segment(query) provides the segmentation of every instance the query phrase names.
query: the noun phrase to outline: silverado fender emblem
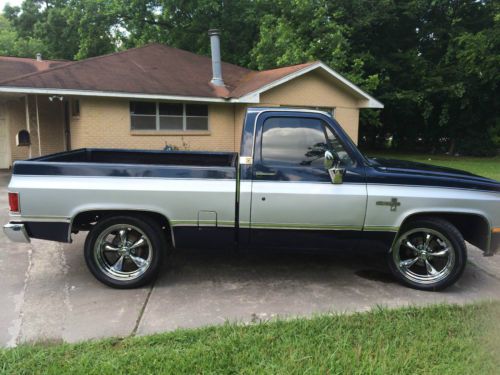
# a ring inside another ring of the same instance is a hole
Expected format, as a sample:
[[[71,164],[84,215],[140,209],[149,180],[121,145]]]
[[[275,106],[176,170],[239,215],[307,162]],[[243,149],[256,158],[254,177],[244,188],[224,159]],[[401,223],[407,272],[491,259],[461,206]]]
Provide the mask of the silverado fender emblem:
[[[377,200],[376,205],[383,206],[390,206],[390,211],[396,211],[398,206],[402,205],[401,204],[398,200],[397,198],[391,198],[391,200],[389,201],[378,201]]]

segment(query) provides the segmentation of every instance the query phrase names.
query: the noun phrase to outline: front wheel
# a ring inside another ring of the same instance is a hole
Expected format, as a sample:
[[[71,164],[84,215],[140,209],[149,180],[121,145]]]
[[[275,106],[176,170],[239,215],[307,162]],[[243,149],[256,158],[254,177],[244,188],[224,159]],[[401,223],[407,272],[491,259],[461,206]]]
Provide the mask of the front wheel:
[[[96,224],[89,233],[85,242],[84,255],[88,268],[97,279],[107,285],[116,288],[134,288],[150,283],[158,273],[166,247],[166,241],[159,225],[145,217],[123,216],[116,216],[104,219]]]
[[[402,283],[415,289],[435,291],[443,289],[455,283],[463,272],[466,264],[467,256],[465,241],[457,228],[447,221],[439,218],[424,218],[415,220],[404,226],[388,256],[388,261],[391,271]]]

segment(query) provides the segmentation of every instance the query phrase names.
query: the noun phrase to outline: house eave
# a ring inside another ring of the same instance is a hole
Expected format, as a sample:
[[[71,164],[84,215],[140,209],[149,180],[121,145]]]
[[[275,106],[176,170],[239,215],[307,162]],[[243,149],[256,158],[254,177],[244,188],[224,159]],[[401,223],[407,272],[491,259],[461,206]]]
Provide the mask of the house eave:
[[[0,93],[25,94],[30,94],[72,96],[103,97],[117,98],[138,99],[161,100],[183,101],[192,102],[207,102],[224,103],[233,102],[231,99],[196,96],[172,95],[150,94],[136,93],[116,92],[85,90],[63,89],[49,89],[51,88],[44,89],[36,88],[14,87],[2,86],[4,87],[0,87]]]

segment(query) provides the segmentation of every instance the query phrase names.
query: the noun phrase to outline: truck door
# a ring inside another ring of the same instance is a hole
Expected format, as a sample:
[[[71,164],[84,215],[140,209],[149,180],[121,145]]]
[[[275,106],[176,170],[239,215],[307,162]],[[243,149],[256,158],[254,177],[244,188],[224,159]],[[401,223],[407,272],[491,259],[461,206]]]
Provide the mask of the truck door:
[[[353,154],[336,132],[336,123],[328,116],[316,113],[298,112],[264,112],[258,117],[256,125],[253,160],[251,198],[250,239],[251,245],[263,247],[312,248],[347,249],[355,246],[364,222],[367,196],[363,165]],[[346,171],[342,183],[334,185],[324,163],[326,150],[336,155]]]

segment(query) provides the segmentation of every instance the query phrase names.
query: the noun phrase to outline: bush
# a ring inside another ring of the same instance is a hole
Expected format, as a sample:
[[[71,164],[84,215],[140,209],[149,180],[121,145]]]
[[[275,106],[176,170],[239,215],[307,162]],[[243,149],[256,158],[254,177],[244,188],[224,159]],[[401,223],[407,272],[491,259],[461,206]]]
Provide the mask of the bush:
[[[497,153],[497,149],[494,142],[491,138],[488,133],[479,134],[477,133],[469,133],[457,139],[456,148],[455,152],[459,153],[460,155],[475,156],[495,156]]]

